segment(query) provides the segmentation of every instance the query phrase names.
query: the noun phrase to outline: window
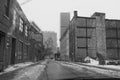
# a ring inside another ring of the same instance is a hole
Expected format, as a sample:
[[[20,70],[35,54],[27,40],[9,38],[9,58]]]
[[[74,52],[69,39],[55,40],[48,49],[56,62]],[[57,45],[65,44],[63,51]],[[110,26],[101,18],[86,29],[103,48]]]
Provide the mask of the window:
[[[19,29],[22,33],[23,31],[23,24],[24,26],[23,21],[20,17],[20,22]]]
[[[28,28],[29,27],[25,26],[25,35],[28,36]]]
[[[17,15],[16,17],[16,11],[14,9],[13,18],[13,26],[16,26],[16,19]]]
[[[5,13],[8,18],[9,16],[9,12],[10,0],[7,0],[7,4],[5,6]]]

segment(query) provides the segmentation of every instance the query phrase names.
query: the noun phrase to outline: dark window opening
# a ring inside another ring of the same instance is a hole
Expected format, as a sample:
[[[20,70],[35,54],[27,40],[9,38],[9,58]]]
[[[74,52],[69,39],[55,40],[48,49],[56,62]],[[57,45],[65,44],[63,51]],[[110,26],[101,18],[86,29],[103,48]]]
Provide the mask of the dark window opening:
[[[5,6],[5,13],[8,18],[9,16],[9,11],[10,7],[9,9],[10,5],[10,0],[7,0],[7,4]]]

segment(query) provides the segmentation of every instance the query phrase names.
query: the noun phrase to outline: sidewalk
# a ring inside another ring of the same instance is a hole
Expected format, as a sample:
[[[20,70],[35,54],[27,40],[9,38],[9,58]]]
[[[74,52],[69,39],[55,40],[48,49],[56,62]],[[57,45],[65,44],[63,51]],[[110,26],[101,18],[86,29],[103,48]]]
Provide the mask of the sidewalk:
[[[20,63],[21,67],[17,68],[16,70],[16,68],[12,70],[10,68],[10,71],[8,67],[8,70],[7,68],[8,72],[5,72],[0,75],[0,80],[38,80],[39,76],[41,76],[46,66],[47,62],[46,60],[44,61],[37,62],[35,63],[31,63],[23,65],[23,63]],[[17,66],[18,67],[18,63]]]
[[[9,65],[8,68],[7,68],[2,72],[0,72],[0,75],[10,72],[24,68],[30,66],[37,64],[41,62],[43,61],[41,61],[39,62],[28,62],[20,63],[12,65]],[[41,64],[43,64],[42,62]]]
[[[92,64],[80,63],[80,62],[75,62],[75,63],[74,62],[62,62],[72,67],[77,67],[78,70],[79,70],[79,67],[85,68],[90,70],[94,72],[96,72],[101,74],[104,74],[104,75],[110,76],[115,78],[120,78],[120,68],[118,68],[119,66],[114,66],[114,65],[111,65],[111,66],[110,65],[93,65],[93,64],[91,65]],[[112,67],[111,67],[112,66]],[[114,66],[114,67],[113,66]],[[118,68],[118,69],[117,69]]]

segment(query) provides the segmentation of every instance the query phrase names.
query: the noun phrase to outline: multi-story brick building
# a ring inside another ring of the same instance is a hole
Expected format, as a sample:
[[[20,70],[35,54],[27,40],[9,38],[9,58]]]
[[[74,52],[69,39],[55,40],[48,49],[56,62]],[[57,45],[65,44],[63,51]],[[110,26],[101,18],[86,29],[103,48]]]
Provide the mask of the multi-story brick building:
[[[0,69],[3,70],[3,68],[7,67],[9,65],[16,64],[14,63],[22,62],[28,59],[28,48],[29,44],[28,39],[28,30],[27,30],[29,26],[29,23],[21,8],[16,0],[3,0],[5,1],[0,1],[0,38],[1,44],[0,42],[1,46],[0,55],[1,55],[0,60]]]
[[[28,20],[25,15],[20,6],[16,0],[0,0],[0,69],[1,71],[9,65],[11,65],[22,62],[27,61],[31,60],[30,59],[29,56],[31,55],[29,50],[30,50],[31,45],[29,41],[29,37],[30,37],[28,33],[31,25],[30,24]]]
[[[98,57],[100,60],[100,58],[109,60],[113,60],[117,59],[117,61],[120,57],[119,56],[119,28],[120,20],[106,19],[105,18],[105,13],[97,13],[99,12],[94,13],[91,17],[81,17],[77,15],[77,11],[75,11],[74,14],[74,16],[70,22],[69,34],[70,38],[69,37],[70,43],[70,59],[73,61],[83,61],[86,56],[89,56],[95,59]]]
[[[10,54],[9,50],[10,50],[9,45],[10,44],[6,42],[10,41],[6,39],[8,39],[8,34],[7,34],[9,31],[10,26],[11,28],[11,22],[9,22],[13,19],[11,19],[12,17],[12,13],[9,13],[9,11],[13,10],[11,8],[13,3],[12,3],[14,0],[9,1],[11,0],[1,0],[0,3],[0,71],[2,71],[4,67],[8,64],[9,64],[9,60],[5,60],[9,57],[4,57],[6,56],[10,56],[7,54]]]
[[[29,51],[30,51],[30,60],[35,61],[39,61],[37,60],[43,59],[42,53],[43,55],[42,51],[43,53],[43,34],[41,30],[35,23],[36,22],[30,22],[30,26],[31,24],[29,31],[29,39],[31,46],[30,44],[31,47]]]
[[[70,57],[72,61],[81,61],[87,56],[95,57],[95,51],[93,51],[97,48],[95,46],[93,47],[89,47],[89,45],[88,45],[90,41],[91,37],[91,33],[95,28],[95,23],[94,25],[95,19],[95,18],[84,17],[80,17],[77,15],[77,11],[74,12],[74,16],[73,18],[70,22]],[[93,54],[92,56],[88,54]]]

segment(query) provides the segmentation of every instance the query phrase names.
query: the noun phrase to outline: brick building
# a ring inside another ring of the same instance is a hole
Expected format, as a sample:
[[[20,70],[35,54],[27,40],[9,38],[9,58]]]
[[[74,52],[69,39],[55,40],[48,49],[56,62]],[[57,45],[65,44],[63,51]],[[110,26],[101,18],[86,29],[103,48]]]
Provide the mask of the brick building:
[[[44,58],[42,56],[43,52],[42,54],[43,50],[43,34],[41,30],[36,24],[35,22],[30,22],[30,26],[31,24],[29,31],[29,40],[31,45],[29,46],[31,47],[29,51],[30,51],[30,60],[35,61],[37,61]]]
[[[84,61],[84,58],[88,56],[89,56],[94,59],[103,57],[101,58],[108,60],[118,60],[120,58],[119,53],[119,34],[120,20],[109,19],[105,19],[105,13],[97,13],[99,12],[94,13],[91,17],[81,17],[77,15],[77,11],[75,11],[74,14],[74,16],[70,22],[69,31],[69,36],[70,45],[69,43],[70,51],[70,59],[73,61]],[[100,55],[101,57],[97,56]]]
[[[31,55],[30,50],[31,48],[29,40],[30,35],[28,33],[31,26],[28,20],[25,15],[20,6],[16,0],[0,0],[0,71],[1,71],[9,65],[11,65],[22,62],[29,61],[30,61],[30,57],[29,56]]]

